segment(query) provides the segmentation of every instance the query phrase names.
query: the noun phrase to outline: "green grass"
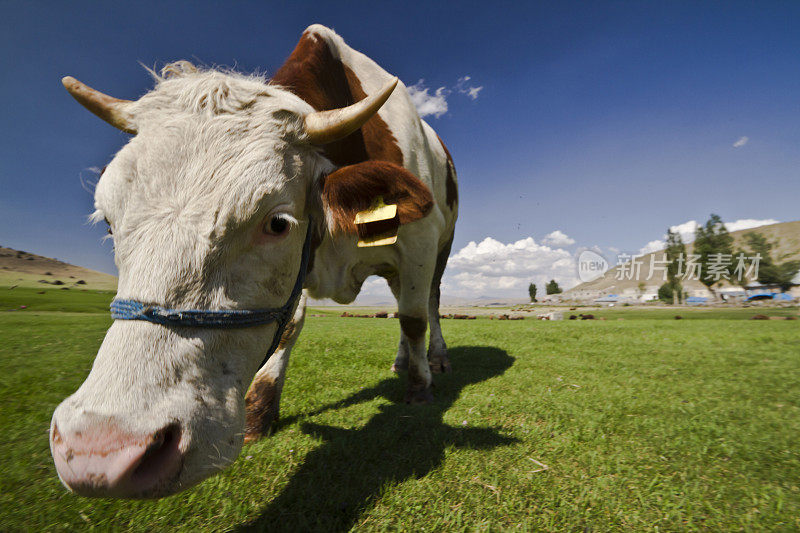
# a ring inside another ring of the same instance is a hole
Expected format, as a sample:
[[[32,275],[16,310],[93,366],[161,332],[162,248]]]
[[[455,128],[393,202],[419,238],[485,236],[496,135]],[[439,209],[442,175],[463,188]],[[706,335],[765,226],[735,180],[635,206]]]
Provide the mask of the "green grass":
[[[695,320],[651,320],[633,315],[621,321],[442,321],[455,373],[436,377],[436,403],[420,407],[401,404],[405,383],[389,372],[398,333],[397,320],[310,317],[291,361],[282,407],[282,420],[274,436],[247,447],[229,470],[182,494],[158,501],[137,502],[83,499],[67,493],[57,480],[47,444],[47,428],[54,407],[81,384],[111,319],[105,314],[79,313],[54,295],[48,305],[65,305],[71,313],[24,311],[0,312],[0,530],[71,531],[76,529],[157,531],[288,530],[551,530],[555,531],[664,530],[798,530],[800,517],[800,322],[724,320],[698,310],[679,311]],[[86,302],[91,311],[101,304],[99,296]],[[65,290],[64,301],[79,294]],[[9,309],[3,292],[0,308]]]
[[[108,313],[110,303],[115,293],[110,291],[72,289],[64,290],[58,287],[36,288],[17,287],[13,289],[0,286],[0,311],[13,311],[21,313],[30,313],[39,311],[83,313]]]

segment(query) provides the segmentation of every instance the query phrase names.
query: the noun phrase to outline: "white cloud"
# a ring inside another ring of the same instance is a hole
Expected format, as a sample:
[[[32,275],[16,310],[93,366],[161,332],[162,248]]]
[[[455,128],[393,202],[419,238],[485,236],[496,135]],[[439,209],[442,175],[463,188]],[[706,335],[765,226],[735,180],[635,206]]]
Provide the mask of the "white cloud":
[[[570,288],[578,283],[574,259],[570,251],[538,244],[531,237],[507,244],[488,237],[479,243],[472,241],[452,256],[449,261],[442,288],[446,296],[472,297],[487,296],[504,296],[522,298],[526,298],[528,283],[533,282],[542,285],[551,279],[556,279],[563,288]]]
[[[476,100],[483,89],[483,86],[477,86],[469,85],[468,83],[472,78],[468,75],[460,78],[457,82],[454,88],[461,94],[465,94],[473,100]]]
[[[643,247],[639,250],[638,255],[644,255],[653,252],[657,251],[662,250],[666,247],[665,241],[661,240],[654,240],[649,242]]]
[[[748,143],[749,139],[750,138],[746,136],[742,136],[731,145],[735,148],[739,148],[742,147]]]
[[[472,76],[463,76],[450,88],[443,86],[432,92],[431,88],[425,86],[424,80],[420,79],[416,84],[407,87],[410,96],[418,112],[421,117],[432,116],[438,118],[447,113],[449,109],[447,98],[454,92],[465,95],[471,99],[476,100],[483,89],[483,86],[476,86],[469,84]]]
[[[699,226],[698,222],[694,220],[690,220],[681,224],[672,226],[668,229],[674,233],[679,233],[684,243],[690,242],[694,240],[695,233],[698,226]],[[666,239],[666,236],[663,237]]]
[[[545,236],[542,240],[543,244],[554,246],[566,246],[574,244],[576,241],[565,234],[559,230],[556,230]]]
[[[457,287],[462,294],[465,291],[475,296],[483,295],[487,293],[492,294],[497,294],[498,290],[505,291],[517,287],[520,283],[519,278],[511,276],[492,277],[481,273],[461,272],[452,276],[452,279],[455,283],[455,287],[451,284],[447,284],[448,293],[452,292],[453,288]]]
[[[434,94],[429,94],[429,88],[424,86],[424,80],[420,79],[416,84],[407,87],[411,99],[421,117],[432,115],[437,118],[445,114],[448,110],[448,104],[446,99],[449,92],[445,87],[439,87]]]
[[[740,219],[732,222],[726,222],[725,225],[730,232],[754,228],[766,225],[779,223],[779,221],[774,219]]]
[[[483,86],[478,86],[480,87],[470,87],[467,92],[468,96],[474,100],[476,100],[481,90],[483,90]]]
[[[572,257],[570,253],[561,249],[553,249],[547,246],[537,244],[532,237],[506,244],[499,242],[489,236],[479,243],[472,241],[451,257],[448,263],[451,267],[467,271],[484,273],[492,276],[513,275],[527,275],[532,268],[549,267],[555,260]]]

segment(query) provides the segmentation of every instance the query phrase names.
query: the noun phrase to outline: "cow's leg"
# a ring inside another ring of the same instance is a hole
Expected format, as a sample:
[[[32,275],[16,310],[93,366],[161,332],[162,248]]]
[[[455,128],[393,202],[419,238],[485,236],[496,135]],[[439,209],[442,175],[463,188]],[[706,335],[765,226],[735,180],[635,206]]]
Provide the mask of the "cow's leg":
[[[409,351],[409,346],[408,341],[402,333],[398,345],[396,357],[391,367],[391,371],[396,373],[405,371],[408,369]]]
[[[391,367],[391,371],[396,373],[408,370],[409,348],[408,341],[401,331],[396,357]],[[398,274],[387,278],[385,278],[396,300],[399,302],[400,298],[400,282]]]
[[[300,334],[304,323],[306,303],[306,297],[304,293],[300,298],[293,317],[287,325],[276,351],[256,374],[245,397],[246,407],[245,442],[252,442],[262,437],[269,435],[272,425],[279,417],[279,404],[291,350]]]
[[[414,262],[400,266],[400,297],[398,301],[399,318],[402,336],[408,347],[408,384],[405,399],[406,403],[428,403],[433,400],[432,389],[432,377],[427,357],[425,340],[428,320],[428,304],[434,267],[433,262],[428,265]]]
[[[433,373],[450,372],[451,368],[447,352],[447,346],[441,331],[439,310],[440,300],[440,284],[450,253],[453,237],[451,236],[447,243],[442,248],[437,257],[436,264],[433,276],[429,301],[428,314],[430,329],[430,338],[427,358],[428,357],[430,368]]]

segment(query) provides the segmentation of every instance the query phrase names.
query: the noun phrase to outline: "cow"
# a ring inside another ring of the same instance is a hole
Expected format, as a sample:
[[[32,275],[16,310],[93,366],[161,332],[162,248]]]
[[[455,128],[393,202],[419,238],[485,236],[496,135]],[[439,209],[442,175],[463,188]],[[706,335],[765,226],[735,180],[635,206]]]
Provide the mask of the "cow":
[[[340,303],[353,302],[368,275],[385,277],[398,305],[400,339],[392,371],[407,372],[406,403],[432,402],[432,373],[451,371],[439,320],[440,283],[450,251],[458,208],[457,176],[450,153],[432,128],[419,117],[405,85],[323,25],[307,27],[294,51],[271,79],[178,62],[169,64],[155,77],[155,88],[134,102],[102,94],[70,76],[61,80],[70,94],[86,108],[115,127],[133,135],[103,171],[95,188],[93,221],[106,221],[112,236],[119,281],[110,326],[84,383],[55,409],[50,428],[51,451],[61,482],[79,495],[127,498],[156,498],[179,492],[224,469],[235,459],[244,444],[268,435],[277,417],[290,354],[304,324],[306,298],[330,298]],[[384,241],[356,222],[360,214],[386,207],[394,210],[393,223],[380,227]],[[281,310],[271,322],[234,323],[232,317],[256,317],[263,310]]]

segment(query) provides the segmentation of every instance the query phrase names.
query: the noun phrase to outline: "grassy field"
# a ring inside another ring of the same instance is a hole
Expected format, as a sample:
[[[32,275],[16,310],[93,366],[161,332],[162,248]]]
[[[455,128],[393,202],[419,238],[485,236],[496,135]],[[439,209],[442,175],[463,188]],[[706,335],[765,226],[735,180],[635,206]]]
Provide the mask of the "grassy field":
[[[763,310],[718,313],[691,309],[649,315],[619,308],[607,321],[443,321],[455,373],[436,377],[435,404],[423,407],[402,405],[403,381],[389,372],[398,333],[397,320],[310,317],[292,358],[282,406],[283,419],[273,437],[246,447],[231,469],[182,494],[159,501],[134,502],[84,499],[68,494],[57,479],[47,445],[47,429],[54,406],[81,385],[110,320],[105,309],[112,294],[55,290],[42,294],[0,290],[0,530],[67,531],[79,529],[152,531],[303,530],[584,530],[800,530],[800,321],[739,321]],[[676,313],[692,320],[673,320]]]
[[[109,304],[115,294],[109,291],[87,290],[39,289],[20,287],[10,290],[0,286],[0,312],[10,311],[28,314],[43,312],[108,314],[109,310]]]

